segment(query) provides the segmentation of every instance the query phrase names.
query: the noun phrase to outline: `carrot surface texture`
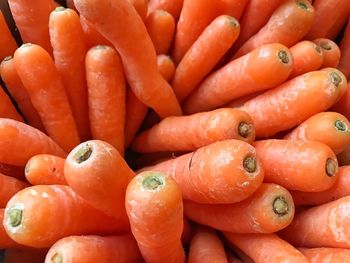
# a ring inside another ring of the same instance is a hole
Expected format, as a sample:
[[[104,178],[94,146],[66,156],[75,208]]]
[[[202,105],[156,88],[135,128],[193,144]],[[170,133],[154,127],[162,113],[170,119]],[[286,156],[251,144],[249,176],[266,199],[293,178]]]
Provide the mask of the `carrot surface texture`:
[[[152,13],[155,10],[164,10],[168,12],[173,16],[175,20],[178,20],[179,17],[183,6],[183,0],[149,0],[148,3],[148,13]]]
[[[175,73],[175,65],[173,61],[170,56],[164,55],[165,54],[161,54],[157,56],[157,66],[160,73],[165,80],[169,82],[171,81]]]
[[[112,46],[112,43],[105,38],[105,37],[101,35],[101,33],[96,30],[92,24],[92,23],[87,20],[84,16],[80,15],[80,22],[84,33],[85,39],[86,44],[87,42],[87,47],[90,48],[97,45],[103,45]]]
[[[339,46],[341,54],[340,60],[338,65],[338,69],[343,72],[346,77],[349,78],[350,78],[350,16],[344,33],[344,34],[340,43]]]
[[[321,66],[322,67],[337,67],[339,64],[341,56],[340,48],[339,47],[336,43],[329,39],[323,38],[319,38],[312,41],[318,45],[319,45],[322,51],[323,55],[323,62]]]
[[[1,223],[0,228],[0,249],[17,248],[22,246],[20,245],[10,238],[5,229],[2,223],[3,222],[5,209],[4,208],[0,208],[0,219]]]
[[[350,261],[350,249],[332,248],[298,248],[298,250],[302,252],[304,256],[305,256],[309,259],[310,263],[325,263],[329,262],[334,263],[341,263]]]
[[[9,29],[2,11],[0,11],[0,37],[1,35],[0,42],[0,60],[2,61],[5,57],[10,56],[12,56],[15,51],[18,47],[16,42]]]
[[[30,186],[29,184],[25,182],[15,178],[0,173],[0,208],[2,208],[6,207],[7,202],[11,199],[13,195],[14,195],[21,190],[25,188]]]
[[[23,118],[22,117],[17,111],[11,100],[1,85],[0,86],[0,106],[1,104],[0,111],[0,117],[3,118],[7,118],[19,121],[24,122]]]
[[[136,10],[138,14],[144,22],[147,18],[148,10],[148,0],[129,0]]]

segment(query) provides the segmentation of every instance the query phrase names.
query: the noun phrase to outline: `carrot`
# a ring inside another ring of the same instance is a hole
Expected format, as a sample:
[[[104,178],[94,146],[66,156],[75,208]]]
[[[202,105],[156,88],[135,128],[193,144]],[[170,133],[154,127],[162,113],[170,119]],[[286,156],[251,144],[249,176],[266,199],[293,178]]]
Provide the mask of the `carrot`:
[[[7,118],[15,120],[22,122],[24,121],[22,117],[17,111],[11,100],[6,93],[1,85],[0,86],[0,106],[1,104],[0,111],[0,117],[3,118]]]
[[[101,210],[108,215],[127,221],[124,204],[125,189],[130,181],[135,175],[133,171],[129,167],[117,150],[111,145],[105,142],[97,140],[93,140],[82,143],[72,150],[66,159],[64,169],[64,174],[67,181],[74,191],[84,198],[92,206]]]
[[[22,246],[18,244],[9,237],[4,228],[3,224],[0,224],[0,249],[13,248],[19,247]],[[6,209],[1,208],[0,211],[0,218],[1,222],[3,222],[4,214],[4,210]]]
[[[193,234],[193,232],[192,227],[190,223],[186,218],[187,217],[183,217],[183,230],[181,238],[181,243],[185,246],[189,245],[190,242],[192,238]]]
[[[0,37],[1,35],[0,42],[0,58],[1,62],[5,57],[12,55],[18,47],[16,42],[10,31],[5,19],[5,18],[1,10],[0,11]]]
[[[274,263],[286,262],[290,263],[294,262],[303,263],[309,262],[307,258],[300,252],[295,248],[291,245],[285,241],[281,239],[275,234],[236,234],[225,232],[225,237],[228,241],[236,246],[253,259],[255,263],[261,263],[265,262]]]
[[[5,210],[5,214],[3,222],[5,229],[9,236],[17,243],[28,246],[38,248],[43,248],[52,246],[57,240],[70,235],[95,234],[102,234],[100,235],[112,234],[124,231],[125,227],[124,223],[106,215],[102,212],[88,205],[87,202],[77,195],[70,187],[61,185],[38,185],[26,188],[14,195],[8,203]]]
[[[244,56],[229,63],[215,72],[209,75],[192,94],[188,97],[183,106],[183,111],[187,114],[214,109],[234,99],[274,87],[282,83],[287,79],[293,68],[293,60],[289,51],[285,46],[276,43],[262,46],[256,49]]]
[[[131,4],[132,4],[143,21],[145,21],[147,17],[148,9],[148,0],[130,0]]]
[[[177,67],[172,84],[175,93],[179,101],[182,102],[198,85],[220,60],[237,38],[240,32],[240,27],[238,22],[235,18],[225,15],[221,15],[214,19],[204,30],[198,37],[198,38],[184,55]]]
[[[157,56],[157,66],[160,73],[165,80],[169,82],[171,81],[175,73],[175,65],[173,61],[170,56],[164,55],[162,54]]]
[[[74,1],[72,0],[66,0],[66,5],[67,7],[76,11],[77,11],[75,7]]]
[[[181,236],[183,228],[183,204],[180,190],[176,183],[173,179],[162,173],[154,172],[150,171],[139,174],[133,179],[127,187],[125,205],[130,222],[132,232],[137,242],[142,255],[146,262],[170,262],[185,262],[185,257],[181,242]]]
[[[321,38],[313,40],[313,42],[320,46],[323,54],[323,62],[321,67],[337,67],[339,63],[341,55],[340,50],[337,44],[331,40],[323,38]]]
[[[44,262],[47,251],[47,249],[43,249],[23,248],[12,248],[10,249],[6,249],[4,255],[4,263],[19,263],[17,262],[26,263],[42,263]]]
[[[305,210],[297,214],[291,224],[280,233],[281,237],[288,241],[293,245],[299,247],[324,247],[345,248],[349,248],[350,244],[350,234],[348,228],[350,216],[349,215],[350,197],[346,196],[337,200]]]
[[[185,0],[150,0],[148,3],[148,13],[151,13],[156,10],[164,10],[170,13],[174,18],[177,21],[179,17],[183,6],[183,1]]]
[[[221,263],[227,262],[227,260],[224,247],[222,242],[219,238],[215,231],[209,228],[202,226],[198,226],[196,229],[190,245],[188,259],[187,263],[202,263],[223,262]]]
[[[348,84],[343,95],[342,95],[340,99],[331,109],[332,110],[339,113],[343,115],[347,118],[349,119],[350,117],[350,83],[348,83]]]
[[[324,263],[328,262],[337,263],[341,263],[350,261],[350,249],[332,248],[298,248],[298,250],[302,252],[304,256],[305,256],[309,259],[310,263]]]
[[[309,31],[305,38],[311,40],[318,38],[329,38],[333,39],[337,34],[346,22],[350,14],[350,2],[346,0],[315,0],[313,4],[315,11],[315,18]]]
[[[187,116],[173,117],[168,117],[148,130],[144,131],[135,138],[132,145],[133,150],[140,152],[181,151],[192,151],[215,142],[230,139],[237,139],[250,143],[254,141],[255,137],[254,125],[248,114],[236,109],[223,108],[212,111],[199,113]]]
[[[40,154],[36,155],[29,159],[25,167],[25,176],[28,181],[33,185],[47,185],[58,184],[67,185],[67,182],[64,176],[64,167],[65,159],[60,157],[48,154]]]
[[[112,46],[111,42],[109,41],[96,30],[91,23],[86,18],[81,15],[80,16],[80,21],[85,37],[85,41],[87,44],[88,48],[90,48],[97,45],[103,45]]]
[[[39,0],[35,1],[19,0],[9,0],[8,2],[13,18],[20,33],[23,43],[31,43],[39,45],[43,48],[50,54],[52,54],[52,48],[50,43],[49,32],[49,16],[51,12],[55,7],[52,0]]]
[[[49,28],[51,44],[53,48],[53,52],[55,65],[60,75],[67,94],[68,98],[80,137],[83,141],[90,139],[90,131],[88,113],[88,109],[87,88],[85,74],[85,57],[87,50],[83,31],[81,27],[79,16],[74,10],[62,7],[58,7],[51,13],[49,21]]]
[[[275,88],[247,101],[240,109],[247,112],[252,118],[256,129],[256,133],[257,137],[266,137],[274,135],[281,131],[285,131],[298,125],[315,114],[327,110],[339,99],[340,93],[346,88],[347,82],[345,76],[339,71],[335,69],[331,69],[331,71],[315,71],[304,74],[286,82]]]
[[[106,262],[135,263],[142,262],[142,258],[134,238],[130,233],[126,235],[104,237],[100,236],[70,236],[59,240],[51,247],[46,256],[45,263],[77,263],[82,262],[87,263]]]
[[[277,8],[271,16],[268,22],[259,31],[245,42],[237,52],[233,58],[237,58],[248,53],[249,52],[262,45],[270,43],[280,43],[288,47],[292,46],[302,39],[310,29],[314,19],[314,10],[311,4],[305,0],[287,0]]]
[[[32,44],[24,44],[15,52],[14,61],[17,72],[23,84],[30,96],[31,101],[38,112],[49,136],[61,146],[66,151],[71,150],[75,145],[79,144],[80,141],[76,126],[68,100],[67,96],[58,72],[52,59],[46,51],[38,45]],[[29,72],[28,68],[32,69]]]
[[[293,57],[293,70],[290,75],[290,79],[308,72],[317,70],[322,67],[323,59],[323,53],[320,46],[311,41],[305,40],[299,42],[290,48],[290,52],[292,53]]]
[[[25,178],[24,173],[24,169],[23,167],[11,165],[3,163],[0,163],[0,173],[4,174],[5,175],[19,179],[21,179]]]
[[[341,71],[342,71],[344,75],[348,78],[350,78],[350,31],[350,16],[347,25],[345,29],[344,34],[341,41],[339,46],[341,55],[339,64],[338,64],[337,68]]]
[[[173,115],[182,115],[181,108],[171,87],[162,77],[158,71],[156,54],[151,40],[148,34],[145,26],[134,8],[128,1],[118,0],[107,0],[102,2],[98,0],[75,0],[76,7],[84,17],[91,22],[100,33],[113,43],[114,46],[120,54],[123,64],[127,81],[137,98],[145,104],[155,110],[158,115],[162,118]],[[116,26],[119,30],[114,30]],[[135,45],[130,43],[138,43]]]
[[[32,156],[43,153],[47,153],[61,157],[65,157],[66,153],[49,137],[45,134],[38,130],[30,126],[20,122],[13,120],[0,118],[0,161],[1,163],[19,166],[23,166],[24,167],[27,162]]]
[[[146,27],[149,35],[153,43],[155,50],[157,54],[167,54],[174,35],[175,29],[175,21],[171,14],[166,11],[162,10],[156,10],[149,14],[145,22]]]
[[[184,0],[181,14],[177,26],[172,57],[177,65],[189,49],[197,39],[205,28],[218,16],[223,14],[231,16],[238,20],[239,20],[248,1],[246,0],[225,0],[221,1],[203,0]]]
[[[337,160],[338,158],[339,165],[350,165],[350,145],[348,145],[345,150],[337,155]]]
[[[4,208],[9,200],[11,199],[13,195],[17,193],[19,191],[29,186],[29,184],[25,182],[15,178],[0,173],[0,208]]]
[[[122,63],[118,54],[112,47],[106,46],[97,46],[90,49],[86,55],[86,74],[88,89],[89,117],[92,135],[93,139],[103,140],[113,145],[119,152],[122,156],[124,153],[124,138],[125,116],[125,96],[126,91],[124,75]]]

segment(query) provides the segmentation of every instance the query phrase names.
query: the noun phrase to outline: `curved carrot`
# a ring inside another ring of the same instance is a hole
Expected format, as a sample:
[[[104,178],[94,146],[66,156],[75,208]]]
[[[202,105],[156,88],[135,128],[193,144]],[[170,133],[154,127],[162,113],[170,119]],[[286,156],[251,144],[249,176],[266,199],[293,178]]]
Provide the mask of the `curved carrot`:
[[[13,195],[14,195],[21,190],[27,187],[29,187],[29,184],[25,182],[15,178],[0,173],[0,208],[2,208],[6,207],[7,202],[11,199]]]
[[[104,140],[114,146],[122,156],[124,153],[124,139],[125,117],[125,96],[126,91],[124,75],[122,63],[118,54],[113,48],[106,46],[97,46],[90,49],[86,55],[86,74],[88,90],[89,115],[92,137],[94,139]]]
[[[183,1],[185,0],[150,0],[148,3],[148,13],[151,13],[156,10],[164,10],[170,13],[174,18],[177,21],[179,17],[183,6]]]
[[[159,71],[163,78],[169,82],[171,81],[175,73],[175,65],[173,61],[169,56],[161,54],[157,56],[157,66]]]
[[[236,109],[223,108],[212,111],[199,113],[187,116],[169,117],[163,120],[148,130],[144,131],[135,138],[132,145],[133,150],[140,152],[180,151],[192,151],[215,142],[230,139],[237,139],[250,143],[254,141],[255,137],[254,125],[248,114]]]
[[[15,120],[22,122],[24,122],[23,118],[22,117],[17,111],[11,100],[6,93],[1,85],[0,86],[0,106],[1,104],[0,111],[0,117],[3,118],[7,118]]]
[[[174,180],[164,174],[156,172],[145,172],[136,176],[127,187],[125,205],[130,222],[132,232],[137,242],[142,255],[146,262],[162,262],[177,263],[185,262],[185,257],[181,242],[181,237],[183,226],[183,206],[181,192]]]
[[[53,53],[55,65],[60,75],[68,97],[69,103],[71,107],[73,116],[75,120],[80,138],[84,141],[90,139],[90,131],[88,113],[88,109],[87,88],[85,74],[85,57],[87,50],[83,31],[81,27],[79,16],[74,10],[62,7],[58,7],[51,13],[49,21],[49,27],[50,39],[53,49]]]
[[[5,210],[5,216],[3,222],[7,233],[14,241],[20,244],[32,247],[41,248],[49,247],[54,244],[57,240],[70,235],[95,234],[99,234],[103,235],[117,233],[124,230],[124,225],[119,221],[90,206],[69,187],[61,185],[38,185],[26,188],[14,195],[8,203]]]
[[[23,248],[12,248],[10,249],[6,249],[4,255],[4,263],[19,263],[17,262],[26,263],[43,263],[45,259],[46,254],[48,250],[46,249]]]
[[[145,22],[146,28],[155,48],[156,54],[167,54],[173,38],[175,30],[175,21],[171,14],[166,11],[162,10],[156,10],[149,14]]]
[[[214,19],[204,30],[184,55],[177,67],[172,84],[175,93],[179,101],[182,102],[198,85],[215,66],[227,51],[237,38],[240,32],[240,27],[238,22],[235,18],[225,15],[221,15]]]
[[[341,71],[342,71],[344,75],[348,78],[350,78],[350,16],[349,19],[339,46],[341,55],[339,64],[338,64],[337,68]]]
[[[87,43],[87,47],[90,48],[97,45],[103,45],[112,46],[111,42],[109,41],[97,31],[94,27],[84,16],[80,15],[80,21],[85,37],[85,42]]]
[[[58,184],[67,185],[67,182],[64,176],[64,167],[65,159],[60,157],[48,154],[40,154],[36,155],[29,159],[25,167],[25,176],[29,183],[33,185],[47,185]]]
[[[288,47],[290,47],[299,41],[304,37],[311,27],[314,19],[314,10],[311,4],[305,0],[288,0],[278,7],[271,16],[269,20],[260,31],[247,40],[235,54],[234,58],[237,58],[248,53],[249,52],[262,45],[270,43],[280,43]]]
[[[131,4],[132,4],[143,21],[145,21],[147,17],[148,9],[148,0],[130,0]]]
[[[20,166],[11,165],[3,163],[0,163],[0,173],[1,173],[8,176],[16,178],[21,180],[25,178],[24,173],[24,168]],[[0,122],[1,124],[1,120],[0,118]]]
[[[323,62],[321,67],[337,67],[339,63],[341,55],[340,50],[337,44],[331,40],[323,38],[321,38],[313,40],[313,42],[320,46],[323,54]]]
[[[1,35],[0,42],[0,61],[2,61],[5,57],[10,56],[12,56],[15,51],[18,47],[16,42],[10,31],[5,19],[5,18],[1,10],[0,11],[0,37]]]
[[[68,100],[67,96],[58,72],[51,57],[42,47],[34,44],[24,44],[15,52],[14,61],[17,72],[23,84],[30,96],[33,105],[39,113],[48,135],[62,147],[65,151],[69,151],[80,142],[76,126]],[[32,69],[29,72],[28,68]]]
[[[126,235],[104,237],[100,236],[70,236],[59,240],[51,247],[46,256],[45,263],[77,263],[82,262],[87,263],[106,262],[135,263],[142,262],[142,258],[134,238],[130,233]]]
[[[250,196],[261,185],[263,178],[263,170],[257,157],[255,150],[252,146],[245,142],[237,140],[224,140],[200,148],[194,152],[183,155],[177,158],[159,163],[151,167],[147,167],[143,169],[163,172],[171,176],[180,186],[184,199],[191,200],[200,203],[209,203],[214,204],[239,202]],[[233,172],[235,176],[232,176]]]
[[[287,79],[293,68],[293,59],[288,49],[284,46],[280,44],[270,44],[259,47],[241,58],[232,61],[207,77],[195,91],[188,97],[183,106],[183,110],[187,114],[214,109],[236,98],[268,89],[276,86],[282,83]]]
[[[0,249],[3,249],[21,247],[21,245],[20,245],[11,239],[8,235],[4,228],[3,224],[0,224]],[[5,209],[1,208],[0,211],[0,221],[3,222],[4,217],[4,213]]]
[[[159,72],[157,67],[156,54],[151,40],[148,34],[145,26],[132,5],[128,1],[122,0],[107,0],[102,2],[98,0],[75,0],[75,5],[82,15],[90,21],[99,32],[111,41],[121,56],[127,80],[131,88],[138,99],[156,111],[157,114],[162,118],[173,115],[182,115],[181,108],[171,87],[162,77]],[[119,30],[114,30],[116,26]],[[130,43],[137,43],[135,45]]]
[[[298,250],[302,252],[304,256],[305,256],[309,259],[310,263],[319,263],[324,262],[324,263],[328,262],[337,263],[350,262],[350,249],[332,248],[298,248]]]
[[[184,201],[184,209],[186,217],[195,222],[209,226],[222,231],[227,231],[235,233],[272,233],[282,229],[291,223],[294,215],[294,206],[292,197],[286,189],[278,185],[272,184],[262,184],[250,197],[236,204],[218,204],[214,205],[206,204],[200,204],[190,201]]]
[[[31,157],[38,154],[45,153],[56,155],[65,158],[66,154],[52,139],[42,132],[30,126],[20,122],[13,120],[0,118],[0,162],[7,164],[20,166],[24,166]]]

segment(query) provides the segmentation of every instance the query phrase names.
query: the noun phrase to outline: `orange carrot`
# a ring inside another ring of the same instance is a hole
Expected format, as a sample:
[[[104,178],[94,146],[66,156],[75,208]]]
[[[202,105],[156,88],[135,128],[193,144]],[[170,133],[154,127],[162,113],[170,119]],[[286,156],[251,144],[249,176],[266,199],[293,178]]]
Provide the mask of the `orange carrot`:
[[[97,46],[90,49],[86,55],[86,74],[88,89],[89,114],[92,137],[95,139],[103,140],[114,146],[122,156],[124,153],[124,138],[125,116],[125,81],[122,63],[118,54],[113,48],[106,46]]]
[[[302,252],[304,256],[305,256],[309,259],[310,263],[324,263],[328,262],[337,263],[350,262],[350,249],[332,248],[298,248],[298,250]]]
[[[135,177],[130,183],[127,188],[125,206],[130,222],[132,232],[137,242],[142,255],[146,262],[160,262],[178,263],[185,262],[185,257],[181,242],[181,236],[183,228],[183,204],[180,190],[175,181],[166,175],[158,172],[144,172]]]
[[[338,69],[343,72],[345,76],[349,79],[350,77],[350,17],[343,36],[339,46],[341,55],[339,64],[338,65]]]
[[[45,134],[38,130],[30,126],[20,122],[13,120],[0,118],[0,162],[2,163],[24,167],[27,162],[32,156],[43,153],[46,153],[62,157],[66,157],[66,153],[49,137]]]
[[[75,7],[74,2],[73,0],[66,0],[66,5],[67,7],[76,11],[77,11]]]
[[[12,97],[16,102],[19,109],[28,123],[32,126],[42,131],[45,131],[43,124],[37,111],[34,107],[31,101],[28,93],[24,87],[17,73],[14,63],[13,59],[10,55],[1,62],[0,67],[0,71],[1,77],[5,84],[8,91]]]
[[[16,42],[9,29],[4,16],[1,10],[0,11],[0,37],[1,35],[0,42],[0,61],[2,61],[5,57],[13,55],[13,54],[17,48],[18,47]]]
[[[4,208],[9,200],[13,197],[12,196],[21,190],[29,186],[29,184],[25,182],[15,178],[0,173],[0,208]]]
[[[131,88],[138,99],[155,110],[158,115],[162,118],[169,116],[182,114],[180,106],[171,87],[160,74],[157,67],[157,60],[155,51],[151,40],[147,32],[146,27],[134,8],[128,1],[122,0],[107,0],[102,2],[98,0],[75,0],[75,5],[82,15],[89,20],[100,33],[113,43],[114,46],[120,54],[123,64],[127,80]],[[114,30],[116,26],[119,30]]]
[[[173,61],[169,56],[161,54],[157,56],[157,66],[160,73],[165,80],[169,82],[171,81],[175,73],[175,65]]]
[[[174,18],[177,21],[180,15],[182,9],[183,3],[184,0],[150,0],[148,4],[148,13],[151,13],[156,10],[164,10],[170,13]]]
[[[350,119],[350,84],[349,82],[345,90],[343,97],[342,95],[339,101],[333,106],[331,110],[335,111],[343,115],[347,118]]]
[[[235,18],[225,15],[221,15],[214,19],[204,30],[198,37],[198,38],[187,51],[177,67],[172,84],[175,93],[179,101],[182,102],[198,85],[215,66],[234,42],[237,38],[240,32],[240,27],[238,22]]]
[[[287,79],[293,68],[293,59],[288,49],[284,46],[280,44],[269,44],[260,47],[240,58],[232,61],[207,77],[201,84],[189,97],[184,103],[183,110],[187,114],[214,109],[236,98],[274,87],[282,83]]]
[[[167,54],[174,35],[175,29],[175,21],[171,14],[166,11],[162,10],[156,10],[149,14],[145,22],[148,33],[150,36],[154,46],[157,54]]]
[[[58,7],[51,13],[49,21],[49,28],[51,44],[53,48],[53,52],[55,65],[60,75],[67,94],[68,98],[80,137],[83,141],[90,139],[90,131],[88,113],[88,109],[87,88],[85,76],[85,57],[87,50],[83,31],[81,27],[79,16],[74,10],[62,7]]]
[[[224,234],[226,239],[232,244],[233,244],[239,248],[257,263],[269,262],[270,263],[291,262],[305,263],[309,262],[307,258],[300,252],[295,248],[291,245],[274,234],[236,234],[225,232]]]
[[[100,236],[70,236],[59,240],[51,247],[46,256],[45,263],[77,263],[81,262],[88,263],[104,262],[137,263],[142,262],[142,258],[134,238],[130,233],[126,235],[104,237]]]
[[[0,111],[0,117],[3,118],[7,118],[23,122],[24,121],[22,117],[17,111],[11,100],[6,93],[1,85],[0,86],[0,106],[1,104]]]
[[[11,165],[3,163],[0,163],[0,173],[4,174],[5,175],[19,179],[21,179],[21,180],[25,178],[24,173],[24,169],[23,167]],[[0,122],[1,124],[1,119]]]
[[[147,17],[148,9],[148,0],[130,0],[131,4],[132,4],[143,21],[145,21]]]
[[[262,45],[270,43],[280,43],[288,47],[290,47],[302,39],[310,29],[314,18],[314,10],[311,4],[305,0],[287,0],[277,8],[271,16],[269,20],[260,31],[247,40],[235,54],[234,58],[237,58],[248,53],[249,52]]]
[[[350,165],[350,145],[348,145],[345,150],[337,155],[337,160],[338,158],[339,165]]]
[[[58,184],[67,185],[67,182],[64,176],[64,167],[65,159],[60,157],[48,154],[40,154],[36,155],[29,159],[25,167],[25,176],[28,181],[33,185],[45,185]]]
[[[5,212],[5,216],[3,221],[5,229],[9,236],[16,242],[23,245],[39,248],[51,247],[57,240],[70,235],[93,234],[99,234],[104,235],[117,233],[124,230],[124,225],[119,221],[90,206],[69,187],[61,185],[38,185],[26,188],[14,195],[8,203]]]
[[[323,62],[321,67],[337,67],[339,63],[341,55],[340,50],[337,44],[331,40],[323,38],[321,38],[313,40],[313,42],[320,46],[323,54]]]
[[[44,262],[47,251],[47,249],[43,249],[23,248],[13,248],[9,249],[6,249],[4,255],[4,263],[42,263]]]
[[[52,59],[48,53],[44,49],[37,45],[31,44],[24,44],[15,52],[14,61],[17,72],[23,84],[30,96],[33,105],[39,113],[48,135],[62,147],[66,151],[71,150],[75,145],[79,144],[80,141],[76,126],[68,100],[67,96],[58,72]],[[28,68],[32,69],[29,72]]]
[[[0,224],[0,249],[13,248],[19,247],[22,245],[20,245],[11,239],[6,232],[4,227],[3,224]],[[0,221],[3,222],[4,214],[5,209],[1,208],[0,211]]]
[[[193,234],[192,227],[188,220],[184,217],[183,220],[183,230],[182,234],[181,239],[182,244],[185,246],[189,245],[190,242],[192,238]]]
[[[230,139],[237,139],[250,143],[254,141],[255,137],[254,125],[248,114],[236,109],[226,108],[222,108],[212,111],[199,113],[187,116],[169,117],[163,120],[148,130],[144,131],[135,138],[132,145],[133,150],[140,152],[181,151],[192,151],[215,142]]]
[[[315,114],[329,109],[339,98],[341,92],[345,91],[347,83],[345,76],[339,70],[333,69],[330,71],[315,71],[304,74],[286,82],[275,88],[247,101],[240,109],[247,112],[252,118],[256,129],[256,133],[257,137],[266,137],[274,135],[279,132],[287,130],[296,126]]]
[[[85,41],[87,44],[88,48],[90,48],[97,45],[103,45],[112,46],[111,42],[109,41],[96,30],[93,26],[86,18],[81,15],[80,16],[80,21],[85,37]]]
[[[294,206],[292,197],[286,189],[278,185],[272,184],[262,184],[260,188],[253,193],[250,197],[236,204],[218,204],[214,205],[206,204],[201,204],[190,201],[184,201],[184,209],[186,217],[195,222],[209,226],[222,231],[227,231],[235,233],[272,233],[282,229],[291,223],[294,215]]]

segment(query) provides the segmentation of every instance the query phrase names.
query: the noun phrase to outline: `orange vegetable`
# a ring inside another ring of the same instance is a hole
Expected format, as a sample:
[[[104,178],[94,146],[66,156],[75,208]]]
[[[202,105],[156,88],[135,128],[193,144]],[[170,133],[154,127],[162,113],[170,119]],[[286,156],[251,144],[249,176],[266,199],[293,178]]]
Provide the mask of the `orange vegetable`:
[[[97,31],[94,27],[84,16],[80,15],[80,22],[84,33],[85,39],[86,44],[87,42],[87,47],[90,48],[97,45],[103,45],[112,46],[112,43],[109,41]]]
[[[345,262],[350,261],[350,249],[332,248],[298,248],[299,252],[300,251],[309,259],[310,263],[324,263],[328,262],[337,263],[341,263]]]
[[[2,61],[5,57],[10,56],[12,56],[15,51],[18,47],[16,42],[10,31],[5,19],[5,18],[1,10],[0,11],[0,37],[1,35],[0,42],[0,61]]]
[[[157,56],[157,66],[160,73],[165,80],[169,82],[171,81],[175,73],[175,65],[173,61],[169,56],[161,54]]]
[[[145,21],[147,17],[148,9],[148,0],[130,0],[131,4],[132,4],[143,21]]]
[[[148,13],[152,13],[155,10],[164,10],[170,13],[174,18],[177,21],[180,15],[180,13],[182,9],[183,4],[183,0],[149,0],[148,5]]]
[[[11,239],[6,232],[4,227],[3,224],[0,224],[0,249],[3,249],[20,247],[22,246],[20,245]],[[1,208],[0,211],[0,221],[3,222],[4,214],[5,209]]]
[[[22,117],[17,111],[11,100],[6,93],[1,85],[0,86],[0,106],[1,104],[0,111],[0,117],[3,118],[7,118],[15,120],[22,122],[24,122],[23,118]]]
[[[6,249],[4,255],[4,263],[42,263],[44,262],[47,251],[47,249],[43,249],[25,248],[12,248],[10,249]]]
[[[27,187],[29,187],[29,184],[25,182],[15,178],[0,173],[0,208],[2,208],[6,207],[7,202],[12,198],[12,196],[21,190]]]
[[[348,23],[343,36],[339,46],[341,55],[340,60],[338,66],[337,66],[340,71],[342,71],[347,78],[350,78],[350,23],[349,21]],[[350,17],[349,16],[349,20],[350,22]]]
[[[315,43],[320,46],[323,54],[323,62],[321,67],[337,67],[339,64],[340,59],[341,55],[340,50],[337,44],[331,40],[323,38],[318,38],[320,39],[315,39],[314,42]]]

